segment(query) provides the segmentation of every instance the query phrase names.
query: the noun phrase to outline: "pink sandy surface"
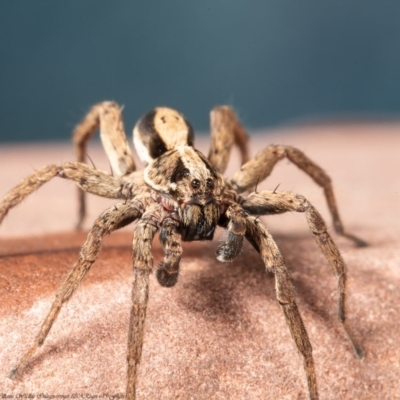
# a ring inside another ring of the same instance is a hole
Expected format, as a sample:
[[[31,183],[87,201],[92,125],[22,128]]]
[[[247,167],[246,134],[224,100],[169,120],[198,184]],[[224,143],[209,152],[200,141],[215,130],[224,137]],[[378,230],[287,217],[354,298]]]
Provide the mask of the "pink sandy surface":
[[[304,215],[290,214],[263,218],[282,251],[293,278],[299,306],[312,342],[321,399],[400,399],[400,238],[400,125],[394,123],[346,124],[296,126],[252,135],[252,153],[271,143],[288,144],[298,147],[328,171],[333,180],[341,215],[347,229],[371,243],[368,248],[356,248],[346,240],[332,233],[348,265],[348,309],[349,321],[367,356],[361,361],[355,358],[337,320],[337,300],[336,281],[308,230]],[[9,214],[0,229],[0,392],[8,395],[27,394],[97,396],[123,394],[125,390],[127,330],[132,276],[131,248],[131,226],[107,238],[101,255],[75,295],[63,309],[44,345],[35,355],[20,378],[11,381],[6,375],[32,342],[51,304],[56,289],[75,260],[86,234],[73,232],[77,208],[75,184],[55,178]],[[302,361],[294,345],[275,296],[273,278],[265,273],[261,259],[248,243],[237,260],[229,264],[218,263],[214,256],[219,236],[224,232],[218,231],[214,242],[186,244],[179,281],[174,288],[161,288],[152,275],[144,347],[139,379],[138,399],[307,399],[307,393]],[[35,169],[46,164],[74,160],[70,145],[46,144],[42,145],[8,145],[0,148],[0,196]],[[331,222],[321,190],[306,176],[287,161],[282,161],[260,188],[292,191],[303,194],[320,210],[330,226]],[[113,201],[91,197],[86,229],[95,217]],[[93,144],[88,152],[98,168],[109,169],[99,145]],[[154,242],[155,264],[163,257],[157,238]],[[236,151],[227,175],[231,175],[238,167]],[[207,152],[208,140],[200,139],[197,147]]]

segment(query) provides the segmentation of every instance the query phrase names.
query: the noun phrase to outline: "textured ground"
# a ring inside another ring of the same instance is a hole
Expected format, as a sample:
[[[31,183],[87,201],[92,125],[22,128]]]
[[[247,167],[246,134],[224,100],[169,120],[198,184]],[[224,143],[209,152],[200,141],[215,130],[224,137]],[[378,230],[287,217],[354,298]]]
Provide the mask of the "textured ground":
[[[365,350],[366,358],[361,361],[355,358],[336,318],[337,302],[336,281],[308,231],[304,216],[292,214],[263,218],[276,238],[294,279],[299,306],[313,345],[321,399],[400,399],[400,306],[400,134],[400,124],[344,124],[291,127],[253,136],[252,153],[271,142],[298,146],[329,172],[334,182],[341,214],[347,229],[369,241],[371,247],[360,249],[333,234],[348,265],[349,321]],[[76,210],[75,187],[72,183],[56,179],[43,187],[9,215],[0,228],[0,393],[7,395],[25,394],[53,396],[104,397],[122,394],[125,389],[127,328],[130,303],[131,272],[130,247],[131,235],[129,227],[107,238],[102,254],[71,301],[64,307],[48,338],[19,379],[12,381],[6,375],[32,341],[51,303],[56,289],[75,260],[86,235],[73,232]],[[306,399],[306,386],[301,360],[293,344],[281,311],[275,299],[273,278],[265,273],[260,259],[250,245],[246,245],[238,259],[231,264],[221,264],[214,259],[218,239],[210,243],[186,244],[180,279],[176,287],[169,289],[160,287],[152,275],[151,291],[138,395],[140,399]],[[33,170],[45,164],[73,160],[70,146],[48,144],[44,146],[3,146],[0,150],[0,196]],[[330,224],[330,220],[321,191],[311,180],[286,161],[282,161],[267,181],[262,184],[263,188],[295,191],[304,195],[317,206]],[[88,225],[111,201],[91,197]],[[89,152],[97,167],[109,170],[99,147],[94,145]],[[156,239],[154,245],[155,263],[163,257]],[[204,139],[198,143],[202,151],[208,148]],[[238,165],[234,161],[229,168],[231,174]]]

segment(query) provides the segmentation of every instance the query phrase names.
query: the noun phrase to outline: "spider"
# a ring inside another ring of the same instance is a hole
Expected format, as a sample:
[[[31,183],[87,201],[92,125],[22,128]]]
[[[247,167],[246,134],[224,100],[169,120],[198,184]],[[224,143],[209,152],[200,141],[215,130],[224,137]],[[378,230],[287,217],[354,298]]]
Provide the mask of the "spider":
[[[274,239],[260,221],[257,216],[285,213],[291,211],[304,213],[312,233],[338,280],[339,302],[339,319],[358,357],[363,357],[363,351],[354,339],[346,319],[346,266],[338,249],[328,232],[324,221],[318,212],[303,196],[289,192],[257,191],[257,183],[268,176],[277,162],[286,157],[323,188],[336,232],[350,239],[358,246],[367,245],[364,241],[344,231],[338,212],[330,178],[322,169],[296,148],[271,144],[250,160],[248,149],[248,136],[232,109],[227,106],[217,106],[211,112],[211,146],[208,158],[194,148],[194,133],[190,124],[180,112],[166,107],[156,108],[142,117],[134,128],[134,143],[137,153],[146,166],[143,170],[137,170],[125,134],[121,108],[114,102],[103,102],[94,106],[74,131],[73,139],[78,161],[46,166],[36,171],[8,193],[0,204],[0,223],[11,208],[20,203],[24,198],[55,176],[75,181],[79,188],[79,229],[86,215],[85,192],[121,201],[104,211],[95,221],[82,248],[78,259],[57,292],[54,302],[33,344],[10,373],[10,377],[17,376],[46,338],[64,303],[70,298],[98,256],[104,236],[135,221],[133,240],[133,286],[128,341],[126,398],[134,400],[137,383],[137,372],[141,357],[149,289],[149,276],[153,269],[152,240],[158,231],[165,255],[156,269],[157,280],[163,287],[172,287],[177,283],[182,252],[181,242],[212,240],[217,226],[226,227],[227,233],[223,243],[217,248],[216,257],[220,262],[230,262],[238,256],[245,237],[260,255],[268,271],[274,274],[277,298],[296,346],[303,358],[310,399],[319,399],[311,343],[297,306],[290,275]],[[87,143],[99,127],[104,148],[113,170],[112,175],[85,164]],[[240,149],[242,168],[231,179],[223,178],[233,144]]]

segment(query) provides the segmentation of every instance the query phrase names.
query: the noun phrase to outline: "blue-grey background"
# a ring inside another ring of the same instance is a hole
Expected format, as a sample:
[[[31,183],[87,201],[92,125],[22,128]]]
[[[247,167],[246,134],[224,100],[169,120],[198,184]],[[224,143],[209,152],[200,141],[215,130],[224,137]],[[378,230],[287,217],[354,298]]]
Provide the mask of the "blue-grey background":
[[[137,117],[157,105],[167,105],[181,110],[192,122],[196,130],[207,130],[209,109],[218,104],[225,103],[235,106],[246,126],[253,128],[272,126],[299,118],[338,115],[386,115],[397,117],[400,109],[400,2],[368,0],[138,0],[72,0],[64,1],[44,0],[0,1],[0,141],[69,139],[71,130],[93,103],[106,99],[115,100],[125,106],[124,114],[128,135]]]

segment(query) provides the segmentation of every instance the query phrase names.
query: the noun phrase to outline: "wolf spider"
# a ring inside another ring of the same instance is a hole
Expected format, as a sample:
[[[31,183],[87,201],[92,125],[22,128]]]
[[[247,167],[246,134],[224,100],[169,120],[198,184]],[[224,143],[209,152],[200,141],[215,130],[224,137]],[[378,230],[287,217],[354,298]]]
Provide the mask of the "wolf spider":
[[[267,270],[274,274],[277,299],[282,309],[293,339],[303,358],[310,399],[319,399],[311,344],[296,303],[291,279],[283,258],[272,236],[258,219],[260,215],[278,214],[293,211],[304,213],[312,233],[338,280],[339,302],[339,319],[357,355],[362,358],[364,352],[355,341],[346,321],[346,266],[319,213],[303,196],[288,192],[254,190],[258,182],[266,178],[278,161],[286,157],[323,188],[336,232],[362,246],[365,242],[345,232],[339,216],[329,176],[298,149],[289,146],[271,145],[258,153],[253,159],[249,159],[247,134],[230,107],[220,106],[211,110],[211,147],[208,158],[193,147],[194,135],[192,127],[182,114],[170,108],[157,108],[143,116],[134,128],[134,144],[139,156],[146,166],[143,170],[137,171],[125,134],[120,106],[113,102],[104,102],[94,106],[75,130],[73,138],[78,161],[46,166],[38,170],[9,192],[0,204],[0,223],[10,209],[22,201],[25,197],[56,176],[74,181],[79,187],[79,229],[85,216],[85,192],[122,201],[105,210],[95,221],[82,248],[78,259],[57,292],[54,302],[32,346],[12,370],[10,377],[18,375],[47,336],[63,304],[71,297],[81,281],[99,255],[102,240],[104,236],[135,221],[133,240],[133,271],[134,275],[128,341],[127,399],[134,399],[138,364],[141,358],[146,312],[149,290],[149,276],[153,268],[151,247],[153,238],[158,231],[165,254],[163,261],[157,266],[156,277],[161,286],[170,287],[177,283],[182,252],[181,241],[212,240],[216,226],[227,228],[227,235],[216,251],[216,258],[223,262],[229,262],[239,255],[245,237],[260,255]],[[85,164],[87,142],[99,127],[104,148],[114,173],[107,173]],[[241,152],[242,167],[230,180],[222,176],[227,166],[231,149],[235,143]]]

